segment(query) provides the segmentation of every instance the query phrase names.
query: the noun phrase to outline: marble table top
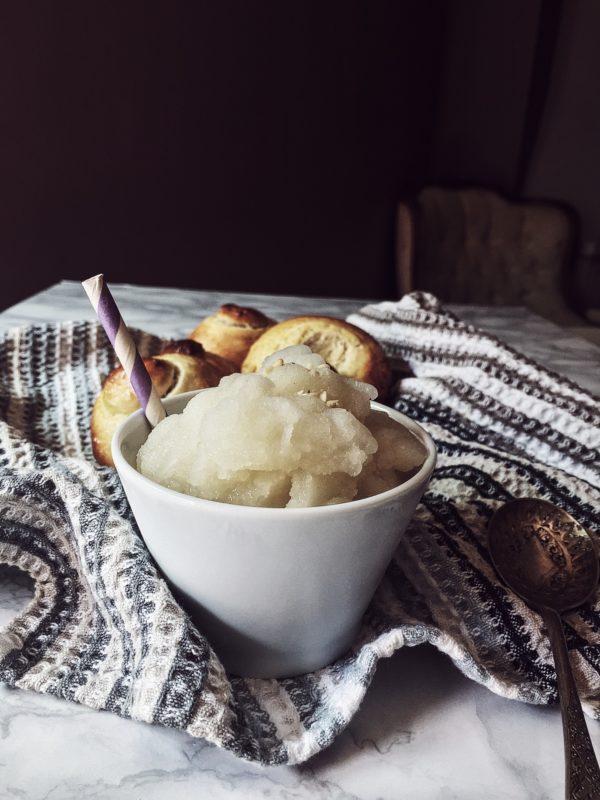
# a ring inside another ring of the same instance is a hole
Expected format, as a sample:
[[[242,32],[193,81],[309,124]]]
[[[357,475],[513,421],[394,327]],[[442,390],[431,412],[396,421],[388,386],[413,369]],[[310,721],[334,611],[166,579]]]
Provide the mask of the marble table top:
[[[385,798],[485,800],[524,798],[543,800],[563,797],[563,745],[559,708],[534,707],[500,698],[461,675],[449,659],[431,647],[404,648],[380,665],[359,712],[330,748],[299,767],[262,768],[248,764],[215,747],[180,732],[134,722],[52,698],[0,685],[0,797],[28,800],[138,800],[200,798],[328,798]],[[241,295],[114,285],[112,290],[128,323],[164,336],[182,336],[223,301],[241,302],[280,318],[299,313],[326,313],[344,317],[364,301]],[[493,334],[600,395],[600,349],[521,308],[452,307],[458,315]],[[0,314],[0,332],[15,325],[94,317],[80,284],[64,281]],[[5,568],[0,574],[0,626],[25,605],[31,595],[29,582],[19,571]],[[600,723],[589,722],[592,738],[600,754]]]

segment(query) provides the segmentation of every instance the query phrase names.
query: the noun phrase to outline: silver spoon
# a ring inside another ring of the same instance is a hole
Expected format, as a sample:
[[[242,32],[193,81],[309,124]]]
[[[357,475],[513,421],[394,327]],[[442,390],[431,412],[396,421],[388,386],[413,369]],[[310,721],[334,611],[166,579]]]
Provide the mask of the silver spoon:
[[[591,537],[575,519],[549,502],[533,499],[518,499],[507,503],[496,511],[490,522],[488,533],[491,558],[504,582],[542,615],[549,635],[556,667],[563,728],[566,770],[566,799],[571,800],[600,800],[600,771],[583,714],[572,672],[560,615],[585,603],[595,591],[599,577],[598,557]]]

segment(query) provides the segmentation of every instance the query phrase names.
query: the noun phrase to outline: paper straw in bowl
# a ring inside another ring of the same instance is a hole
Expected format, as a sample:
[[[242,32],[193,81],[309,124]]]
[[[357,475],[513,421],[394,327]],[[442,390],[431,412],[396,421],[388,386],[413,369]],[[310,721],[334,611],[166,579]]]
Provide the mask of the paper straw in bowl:
[[[128,377],[137,398],[151,426],[155,427],[167,414],[129,331],[122,318],[115,301],[104,279],[103,273],[81,282],[98,317]]]

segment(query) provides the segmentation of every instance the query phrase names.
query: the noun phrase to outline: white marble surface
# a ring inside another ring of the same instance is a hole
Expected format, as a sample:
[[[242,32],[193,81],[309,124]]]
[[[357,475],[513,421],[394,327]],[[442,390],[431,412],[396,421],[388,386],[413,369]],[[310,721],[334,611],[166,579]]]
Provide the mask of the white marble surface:
[[[247,799],[340,798],[384,798],[490,800],[525,798],[544,800],[563,797],[563,749],[559,709],[539,708],[504,700],[463,677],[446,657],[429,647],[402,650],[380,666],[359,713],[330,748],[301,766],[260,769],[185,734],[129,721],[104,712],[96,712],[52,698],[0,686],[0,798],[30,800],[135,800],[238,797]],[[600,350],[583,340],[561,335],[559,329],[521,309],[456,309],[463,317],[473,321],[600,393]],[[184,335],[205,312],[236,296],[115,286],[113,291],[129,323],[163,335]],[[64,282],[0,314],[0,330],[18,324],[93,316],[77,283]],[[360,305],[359,301],[323,301],[251,296],[246,301],[279,318],[303,311],[346,314]],[[28,581],[12,569],[0,573],[0,626],[25,605],[30,595]],[[590,723],[592,740],[600,753],[600,724]]]

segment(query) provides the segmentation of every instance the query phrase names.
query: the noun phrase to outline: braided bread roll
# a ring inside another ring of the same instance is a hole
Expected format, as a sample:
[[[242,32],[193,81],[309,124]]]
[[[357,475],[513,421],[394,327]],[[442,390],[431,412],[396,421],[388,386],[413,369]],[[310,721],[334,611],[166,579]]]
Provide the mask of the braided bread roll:
[[[156,389],[161,398],[184,393],[192,390],[216,386],[224,375],[229,375],[236,371],[235,366],[220,356],[205,351],[201,344],[188,340],[180,340],[166,345],[161,354],[143,360]],[[102,389],[94,404],[91,417],[91,436],[93,453],[99,463],[106,466],[114,466],[111,453],[111,440],[119,423],[140,407],[126,374],[121,366],[111,372],[104,381]]]
[[[363,330],[342,320],[324,316],[310,316],[306,315],[292,318],[279,323],[268,329],[251,347],[242,365],[242,372],[256,372],[267,356],[288,346],[304,344],[323,357],[338,373],[373,385],[377,390],[380,398],[385,399],[389,390],[391,378],[391,370],[387,357],[378,342]]]
[[[206,318],[192,331],[189,338],[200,343],[210,352],[221,356],[234,364],[239,368],[252,344],[269,328],[276,322],[255,309],[242,307],[232,303],[228,303],[221,306],[216,313]]]

